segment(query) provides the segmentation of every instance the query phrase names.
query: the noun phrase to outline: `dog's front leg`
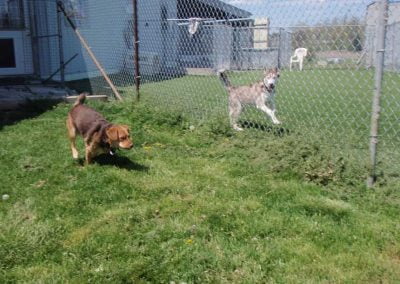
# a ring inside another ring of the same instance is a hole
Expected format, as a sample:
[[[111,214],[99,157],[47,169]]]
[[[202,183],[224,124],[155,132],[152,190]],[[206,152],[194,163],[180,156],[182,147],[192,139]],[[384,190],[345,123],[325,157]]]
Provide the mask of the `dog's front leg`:
[[[70,145],[72,153],[73,159],[76,159],[74,160],[78,159],[79,155],[77,148],[76,150],[75,138],[70,138],[71,142],[70,140]]]
[[[76,138],[77,132],[75,127],[73,124],[70,116],[68,116],[66,123],[69,138],[70,142],[71,152],[72,150],[72,155],[74,159],[78,159],[79,154],[77,149],[76,146]]]
[[[242,109],[242,107],[240,103],[230,103],[229,111],[230,121],[231,124],[234,130],[239,131],[243,131],[243,130],[237,123],[238,119]]]
[[[270,101],[271,109],[274,114],[275,114],[276,110],[275,100],[273,96]]]
[[[90,144],[86,144],[85,151],[86,151],[85,154],[85,165],[87,165],[91,163],[92,161],[93,156],[94,152],[94,148],[92,143]]]
[[[281,124],[281,122],[277,119],[275,115],[275,111],[272,110],[265,105],[261,105],[263,106],[258,106],[258,108],[264,112],[268,115],[269,115],[272,120],[274,124]]]
[[[274,114],[276,113],[275,96],[274,92],[270,94],[267,94],[265,102],[265,104],[268,108],[269,105],[271,110]]]

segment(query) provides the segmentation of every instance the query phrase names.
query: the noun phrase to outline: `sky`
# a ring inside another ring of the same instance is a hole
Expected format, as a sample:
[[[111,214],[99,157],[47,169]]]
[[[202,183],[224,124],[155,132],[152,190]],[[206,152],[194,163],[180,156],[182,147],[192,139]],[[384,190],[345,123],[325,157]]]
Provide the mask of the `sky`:
[[[256,17],[267,17],[270,19],[272,27],[282,27],[295,26],[300,24],[313,25],[329,22],[335,19],[341,19],[345,18],[349,19],[355,17],[363,20],[365,16],[367,5],[375,1],[371,0],[221,0],[232,5],[250,12]]]

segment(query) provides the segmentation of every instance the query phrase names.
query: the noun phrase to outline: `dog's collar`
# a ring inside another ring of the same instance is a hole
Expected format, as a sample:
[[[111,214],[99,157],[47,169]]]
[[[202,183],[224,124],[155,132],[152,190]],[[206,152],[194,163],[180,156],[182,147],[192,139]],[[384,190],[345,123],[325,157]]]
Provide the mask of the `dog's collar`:
[[[116,153],[116,149],[112,148],[110,143],[108,141],[106,133],[106,130],[112,126],[112,125],[110,122],[102,127],[102,138],[100,142],[100,146],[103,148],[107,149],[109,152],[109,154],[114,155]]]
[[[268,92],[269,93],[273,93],[274,89],[270,88],[266,85],[264,81],[263,82],[264,91]]]
[[[104,139],[102,139],[100,143],[99,143],[102,148],[112,149],[111,148],[111,146],[109,142],[108,142]]]
[[[110,143],[103,139],[102,139],[100,143],[100,147],[104,148],[104,149],[108,150],[109,154],[113,155],[115,154],[117,149],[112,148],[110,144]]]
[[[269,88],[264,79],[262,81],[263,87],[265,92],[272,93],[274,90],[275,89]]]

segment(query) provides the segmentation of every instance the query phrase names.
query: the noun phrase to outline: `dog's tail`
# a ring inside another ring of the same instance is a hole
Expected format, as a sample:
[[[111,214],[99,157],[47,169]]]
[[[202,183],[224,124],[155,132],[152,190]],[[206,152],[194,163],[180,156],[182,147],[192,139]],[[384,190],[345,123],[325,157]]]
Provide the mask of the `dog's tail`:
[[[233,86],[232,85],[226,74],[226,70],[219,70],[218,73],[218,75],[222,83],[225,87],[225,88],[229,88]]]
[[[75,107],[76,106],[80,105],[84,103],[86,99],[86,97],[88,93],[84,92],[85,93],[81,93],[76,100],[73,106]]]

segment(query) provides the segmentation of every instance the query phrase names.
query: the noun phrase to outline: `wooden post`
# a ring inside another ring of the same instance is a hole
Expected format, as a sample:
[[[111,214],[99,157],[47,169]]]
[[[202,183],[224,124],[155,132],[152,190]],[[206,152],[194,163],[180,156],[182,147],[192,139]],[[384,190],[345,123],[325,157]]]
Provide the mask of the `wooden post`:
[[[59,8],[64,15],[80,41],[86,50],[96,66],[108,84],[111,88],[114,94],[119,100],[123,100],[123,99],[114,85],[97,59],[89,46],[84,38],[81,34],[80,32],[72,21],[67,14],[61,1],[58,1],[57,4]]]

